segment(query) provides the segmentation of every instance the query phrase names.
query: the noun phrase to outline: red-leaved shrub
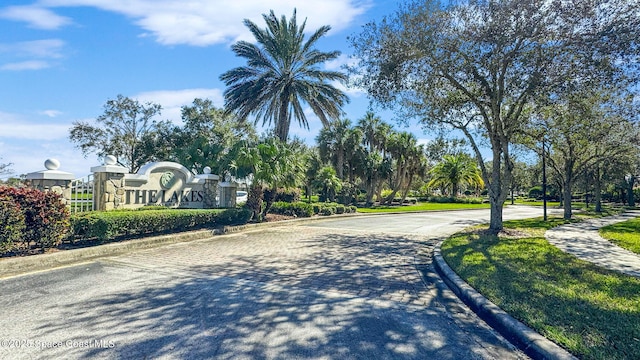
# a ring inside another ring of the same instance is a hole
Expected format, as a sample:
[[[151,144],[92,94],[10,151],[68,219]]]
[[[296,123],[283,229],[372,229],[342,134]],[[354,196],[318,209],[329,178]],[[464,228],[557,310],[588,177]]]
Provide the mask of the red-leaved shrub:
[[[24,221],[26,226],[22,238],[22,242],[29,248],[34,246],[44,249],[57,246],[66,236],[69,228],[69,212],[67,208],[61,200],[61,196],[52,192],[44,192],[39,190],[28,188],[20,188],[0,186],[0,198],[9,198],[16,204],[24,216]]]

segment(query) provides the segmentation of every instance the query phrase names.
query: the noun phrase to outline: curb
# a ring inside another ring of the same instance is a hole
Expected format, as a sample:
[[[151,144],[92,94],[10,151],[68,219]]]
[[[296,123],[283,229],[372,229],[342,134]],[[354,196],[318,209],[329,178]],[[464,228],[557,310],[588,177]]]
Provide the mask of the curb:
[[[561,347],[514,318],[483,296],[460,278],[448,265],[441,254],[442,241],[435,246],[433,257],[434,265],[438,273],[451,290],[481,318],[508,340],[526,354],[534,359],[566,359],[577,360],[577,358]]]

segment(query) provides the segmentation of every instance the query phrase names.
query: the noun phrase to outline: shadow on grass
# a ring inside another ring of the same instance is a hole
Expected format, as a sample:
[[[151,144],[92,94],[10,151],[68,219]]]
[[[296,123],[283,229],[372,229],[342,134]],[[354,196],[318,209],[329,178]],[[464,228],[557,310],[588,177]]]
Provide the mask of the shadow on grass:
[[[443,254],[449,264],[462,278],[488,298],[510,314],[561,345],[582,359],[601,359],[605,358],[628,359],[640,358],[640,303],[637,298],[640,293],[640,279],[605,270],[566,254],[549,244],[544,238],[534,237],[515,239],[502,239],[495,236],[482,236],[463,234],[447,241],[443,247]],[[547,224],[528,220],[509,223],[519,227],[526,225],[547,228]]]

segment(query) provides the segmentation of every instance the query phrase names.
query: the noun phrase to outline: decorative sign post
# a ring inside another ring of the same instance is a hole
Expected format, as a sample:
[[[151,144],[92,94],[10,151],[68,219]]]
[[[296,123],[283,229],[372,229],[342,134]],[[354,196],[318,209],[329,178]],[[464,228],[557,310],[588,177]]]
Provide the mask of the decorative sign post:
[[[26,175],[26,178],[29,182],[31,187],[43,191],[51,191],[61,195],[65,204],[70,204],[71,194],[70,184],[74,179],[74,174],[58,170],[60,163],[57,159],[47,159],[44,164],[46,169],[37,172],[33,172]]]

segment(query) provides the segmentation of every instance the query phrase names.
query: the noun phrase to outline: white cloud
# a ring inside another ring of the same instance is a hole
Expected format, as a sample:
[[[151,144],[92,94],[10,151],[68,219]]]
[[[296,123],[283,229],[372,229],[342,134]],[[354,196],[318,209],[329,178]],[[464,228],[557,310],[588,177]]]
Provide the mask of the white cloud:
[[[188,105],[192,104],[194,99],[199,98],[211,100],[216,107],[222,108],[224,105],[224,101],[221,89],[194,88],[196,89],[168,90],[164,90],[145,92],[132,96],[140,102],[145,103],[150,102],[162,105],[162,118],[167,119],[175,123],[181,123],[181,110],[182,106]]]
[[[262,14],[273,10],[277,16],[286,15],[288,19],[296,7],[299,25],[307,17],[306,31],[313,31],[324,25],[331,25],[335,32],[345,28],[359,15],[365,12],[370,5],[369,0],[331,0],[302,2],[294,0],[273,0],[267,6],[263,0],[246,0],[231,2],[224,0],[185,0],[181,1],[169,0],[42,0],[41,5],[49,7],[76,6],[88,6],[122,14],[133,19],[146,33],[142,35],[151,35],[160,43],[166,45],[186,44],[198,46],[232,42],[241,39],[252,39],[247,29],[243,26],[242,21],[246,18],[263,26]]]
[[[31,61],[26,61],[10,63],[4,64],[0,66],[0,70],[9,71],[37,70],[43,69],[51,67],[51,66],[48,62],[40,60],[29,60]]]
[[[70,124],[39,122],[29,120],[19,115],[0,112],[0,139],[40,140],[50,140],[63,139],[67,137],[69,133]]]
[[[62,115],[62,112],[57,110],[45,110],[38,113],[49,117],[54,118],[58,116]]]
[[[69,18],[58,15],[46,8],[35,5],[29,5],[27,6],[11,6],[0,10],[0,18],[18,21],[22,21],[28,23],[30,27],[39,29],[52,30],[57,29],[72,22]]]
[[[0,54],[7,54],[15,58],[27,58],[26,60],[10,62],[0,65],[0,70],[16,71],[29,70],[38,70],[51,67],[51,63],[47,59],[57,59],[63,56],[62,52],[65,42],[59,39],[46,39],[40,40],[11,43],[0,43]]]

